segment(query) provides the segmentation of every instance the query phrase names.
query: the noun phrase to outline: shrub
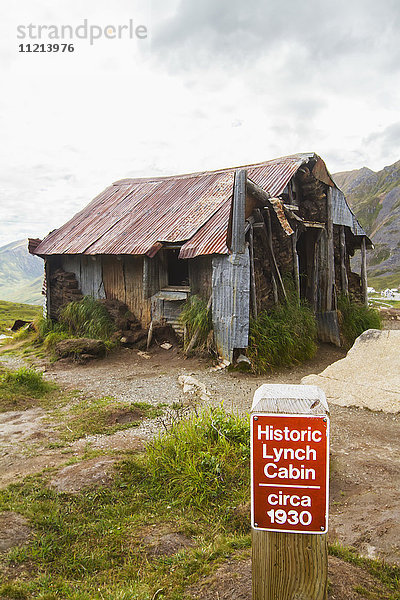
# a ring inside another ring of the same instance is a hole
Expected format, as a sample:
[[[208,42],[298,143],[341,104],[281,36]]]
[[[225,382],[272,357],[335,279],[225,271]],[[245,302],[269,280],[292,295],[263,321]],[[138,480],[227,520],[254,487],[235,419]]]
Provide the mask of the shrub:
[[[85,296],[82,300],[69,303],[61,310],[60,317],[60,323],[70,335],[78,337],[85,337],[105,340],[109,339],[116,330],[116,328],[106,308],[96,300],[90,296]]]
[[[186,302],[180,315],[180,320],[185,328],[185,340],[184,345],[186,350],[195,332],[198,331],[198,335],[196,343],[196,347],[199,349],[204,349],[207,343],[208,336],[212,328],[212,314],[205,301],[197,295],[192,295]]]
[[[302,362],[313,357],[317,348],[316,341],[317,331],[315,315],[304,301],[299,302],[295,291],[287,284],[288,294],[287,302],[279,305],[268,311],[261,312],[257,319],[251,319],[249,337],[248,356],[251,361],[253,370],[257,373],[262,373],[266,372],[274,367],[289,366]]]
[[[247,419],[227,413],[221,407],[208,409],[197,415],[193,414],[189,419],[179,422],[168,431],[149,443],[146,451],[143,477],[151,489],[152,496],[168,499],[171,503],[202,508],[206,502],[219,509],[228,502],[242,502],[247,498],[249,482],[249,425]]]
[[[347,296],[343,295],[338,298],[338,309],[340,329],[345,345],[349,347],[352,346],[356,338],[368,329],[382,329],[382,323],[380,315],[377,309],[352,301]]]

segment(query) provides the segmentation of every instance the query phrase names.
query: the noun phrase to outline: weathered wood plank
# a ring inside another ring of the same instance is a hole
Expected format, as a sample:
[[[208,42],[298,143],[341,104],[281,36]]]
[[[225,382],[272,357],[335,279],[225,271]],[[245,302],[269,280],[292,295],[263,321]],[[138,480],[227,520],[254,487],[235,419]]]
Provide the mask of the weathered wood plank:
[[[265,247],[267,251],[270,262],[272,273],[272,284],[274,289],[274,280],[275,278],[275,288],[278,282],[284,298],[286,300],[287,296],[280,271],[276,259],[273,248],[272,237],[272,230],[269,211],[266,211],[267,220],[267,224],[266,226],[260,210],[256,209],[254,212],[258,221],[262,225],[259,230]],[[278,298],[274,290],[275,303],[278,303]]]

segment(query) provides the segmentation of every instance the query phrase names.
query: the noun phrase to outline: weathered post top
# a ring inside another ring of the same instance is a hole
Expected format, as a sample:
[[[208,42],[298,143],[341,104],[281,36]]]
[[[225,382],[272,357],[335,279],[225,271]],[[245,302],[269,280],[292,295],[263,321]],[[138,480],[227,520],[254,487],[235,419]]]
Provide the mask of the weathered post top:
[[[328,518],[329,444],[329,411],[324,392],[316,386],[292,385],[263,385],[255,392],[251,413],[252,542],[253,558],[253,600],[291,600],[296,597],[305,600],[325,600],[327,592],[327,552],[326,535]]]
[[[325,416],[329,415],[329,410],[325,395],[322,389],[318,388],[317,386],[303,385],[275,384],[264,384],[257,389],[254,395],[251,409],[251,413],[260,412],[282,414],[298,414],[321,415]]]

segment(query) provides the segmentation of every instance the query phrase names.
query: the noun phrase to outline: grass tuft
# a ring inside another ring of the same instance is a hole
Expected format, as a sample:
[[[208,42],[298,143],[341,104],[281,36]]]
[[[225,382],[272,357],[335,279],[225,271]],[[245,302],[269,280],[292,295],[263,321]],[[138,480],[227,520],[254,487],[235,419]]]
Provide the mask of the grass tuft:
[[[338,308],[339,322],[342,336],[343,336],[345,345],[349,347],[352,346],[357,337],[365,331],[369,329],[382,329],[382,321],[379,313],[377,309],[353,302],[347,297],[343,295],[338,298]]]
[[[316,341],[317,331],[315,316],[309,306],[303,301],[299,302],[296,293],[286,281],[289,292],[287,302],[278,305],[272,309],[261,313],[257,319],[250,319],[249,345],[247,354],[252,364],[253,371],[260,374],[267,372],[276,367],[289,366],[297,364],[313,357],[317,349]]]
[[[90,296],[85,296],[82,300],[70,303],[63,308],[60,314],[60,323],[64,326],[66,331],[74,336],[108,340],[116,330],[116,328],[105,306]]]
[[[221,407],[208,409],[174,425],[170,431],[162,434],[148,445],[143,466],[143,475],[153,497],[166,499],[174,505],[202,508],[206,505],[220,511],[228,504],[244,502],[247,498],[249,481],[249,425],[247,419],[227,413]]]
[[[184,349],[185,351],[196,331],[198,331],[198,335],[195,347],[199,350],[204,350],[207,344],[208,336],[212,328],[212,315],[211,310],[207,308],[207,304],[203,299],[196,295],[192,295],[186,302],[180,315],[180,320],[185,329],[185,336]]]

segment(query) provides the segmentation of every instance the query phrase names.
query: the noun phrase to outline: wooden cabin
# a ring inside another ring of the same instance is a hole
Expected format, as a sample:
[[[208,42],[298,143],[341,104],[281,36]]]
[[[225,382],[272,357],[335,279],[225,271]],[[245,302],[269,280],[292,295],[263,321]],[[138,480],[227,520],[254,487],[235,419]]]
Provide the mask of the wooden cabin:
[[[291,275],[300,298],[307,299],[317,316],[319,335],[322,340],[340,344],[336,308],[338,293],[350,294],[366,302],[367,288],[365,263],[366,249],[372,245],[329,173],[323,160],[315,153],[303,153],[237,168],[165,177],[125,179],[113,183],[68,222],[42,240],[30,240],[29,250],[45,260],[47,314],[56,320],[62,305],[86,295],[123,301],[146,328],[153,321],[166,321],[179,331],[179,315],[184,303],[190,295],[196,294],[211,302],[215,341],[222,357],[232,360],[235,350],[244,350],[248,343],[249,317],[285,299],[285,277]],[[362,252],[362,277],[350,271],[350,258],[357,248]]]

